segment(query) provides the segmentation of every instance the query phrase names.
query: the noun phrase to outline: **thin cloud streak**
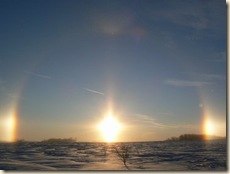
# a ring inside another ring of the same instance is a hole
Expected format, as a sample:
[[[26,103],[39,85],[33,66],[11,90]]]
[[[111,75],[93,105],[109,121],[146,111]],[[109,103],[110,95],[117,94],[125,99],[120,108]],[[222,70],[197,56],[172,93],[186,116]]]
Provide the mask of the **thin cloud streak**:
[[[177,87],[200,87],[212,84],[213,83],[202,81],[196,81],[180,80],[171,79],[164,81],[165,84]]]
[[[216,80],[226,80],[226,77],[222,76],[224,75],[216,74],[212,74],[198,73],[191,73],[192,75],[203,78],[204,79],[209,81]]]
[[[47,79],[51,79],[51,77],[46,75],[41,74],[32,72],[30,71],[24,71],[25,73],[33,75],[38,77]]]
[[[159,128],[178,128],[178,126],[165,125],[165,124],[160,123],[156,122],[154,118],[152,116],[140,114],[136,114],[137,118],[138,116],[137,121],[139,122],[143,122],[145,124],[150,124],[152,126]]]
[[[104,93],[94,90],[87,88],[82,88],[85,90],[92,93],[103,95],[106,95]]]
[[[226,77],[222,76],[223,75],[213,74],[207,74],[205,75],[204,73],[204,76],[208,78],[212,79],[216,80],[214,79],[219,80],[226,80]]]

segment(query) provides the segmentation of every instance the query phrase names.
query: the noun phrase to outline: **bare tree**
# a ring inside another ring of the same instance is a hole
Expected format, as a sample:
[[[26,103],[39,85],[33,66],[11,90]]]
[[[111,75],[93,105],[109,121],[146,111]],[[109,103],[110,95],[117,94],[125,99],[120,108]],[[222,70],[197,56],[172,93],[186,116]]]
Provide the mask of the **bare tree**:
[[[113,146],[113,148],[115,152],[119,158],[120,159],[121,159],[125,167],[129,170],[129,168],[126,163],[128,158],[130,157],[130,155],[131,147],[127,145],[123,144],[125,145],[121,145],[119,146],[121,147]]]

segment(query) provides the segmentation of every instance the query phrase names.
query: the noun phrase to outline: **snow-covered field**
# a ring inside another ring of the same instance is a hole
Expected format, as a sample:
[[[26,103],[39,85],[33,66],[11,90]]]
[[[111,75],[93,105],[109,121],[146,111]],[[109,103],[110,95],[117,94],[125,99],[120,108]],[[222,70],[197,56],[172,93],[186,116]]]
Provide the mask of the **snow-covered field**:
[[[55,144],[47,144],[35,142],[14,144],[6,143],[0,143],[0,170],[43,171],[48,171],[59,170],[61,171],[74,170],[150,170],[172,171],[177,170],[187,171],[194,170],[204,170],[227,171],[227,163],[226,140],[213,140],[211,141],[171,142],[159,142],[125,143],[112,143],[108,144],[104,143],[85,143]],[[125,156],[123,158],[119,157],[118,153]],[[127,159],[126,166],[122,160]]]

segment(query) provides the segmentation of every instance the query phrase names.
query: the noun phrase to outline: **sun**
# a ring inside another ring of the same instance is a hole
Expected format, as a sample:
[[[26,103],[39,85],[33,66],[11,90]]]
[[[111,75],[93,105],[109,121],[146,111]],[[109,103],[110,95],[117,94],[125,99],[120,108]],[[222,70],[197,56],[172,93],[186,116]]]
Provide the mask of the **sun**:
[[[105,143],[106,142],[114,142],[116,139],[117,134],[120,128],[120,125],[119,124],[113,116],[114,115],[109,114],[102,122],[99,126],[99,128],[103,135]]]

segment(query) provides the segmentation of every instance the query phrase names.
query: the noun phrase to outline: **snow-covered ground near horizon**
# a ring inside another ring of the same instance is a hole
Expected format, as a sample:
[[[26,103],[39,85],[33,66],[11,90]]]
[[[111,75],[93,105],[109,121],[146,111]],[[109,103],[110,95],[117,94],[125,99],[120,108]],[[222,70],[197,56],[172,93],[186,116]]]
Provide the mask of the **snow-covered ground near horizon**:
[[[209,171],[227,171],[227,152],[226,147],[227,143],[226,140],[213,140],[211,141],[169,142],[154,142],[132,143],[112,143],[108,144],[104,143],[87,143],[53,144],[47,144],[35,142],[27,142],[15,144],[5,143],[0,143],[0,170],[35,171],[67,171],[71,170],[75,171],[82,170],[134,170],[171,171],[188,171],[192,170]],[[126,147],[128,156],[127,161],[125,166],[117,151],[122,155],[122,151],[121,147]]]

